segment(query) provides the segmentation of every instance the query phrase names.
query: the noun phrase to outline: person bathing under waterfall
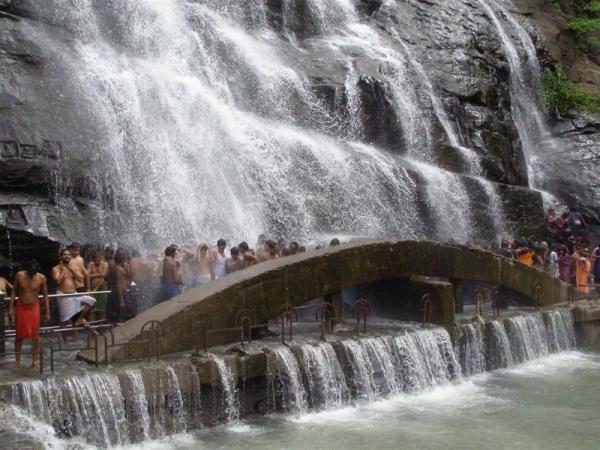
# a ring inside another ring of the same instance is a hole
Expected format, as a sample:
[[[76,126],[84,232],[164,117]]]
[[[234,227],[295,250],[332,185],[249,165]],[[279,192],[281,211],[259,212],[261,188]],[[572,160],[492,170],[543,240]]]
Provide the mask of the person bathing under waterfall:
[[[226,242],[224,239],[219,239],[217,242],[217,251],[213,253],[211,257],[212,265],[212,274],[215,280],[223,277],[227,274],[225,262],[227,258],[225,254]]]
[[[180,294],[180,287],[183,283],[182,277],[180,271],[179,266],[175,258],[178,249],[175,244],[171,244],[166,248],[164,253],[165,255],[163,262],[162,269],[161,288],[160,295],[160,302],[164,302]]]
[[[45,311],[45,322],[49,323],[51,318],[50,314],[48,293],[46,277],[39,272],[39,263],[35,260],[29,260],[25,265],[25,270],[17,272],[13,290],[12,288],[9,315],[15,322],[15,339],[16,367],[20,367],[22,344],[24,339],[31,339],[32,345],[32,367],[36,367],[38,363],[38,359],[40,351],[40,340],[39,336],[40,320],[40,306],[39,295],[43,296]]]
[[[201,243],[203,244],[198,245],[197,251],[195,256],[194,277],[194,286],[198,286],[204,284],[208,282],[212,279],[214,279],[214,276],[212,272],[212,266],[210,258],[209,248],[206,243]]]
[[[57,285],[57,294],[75,294],[77,291],[77,287],[82,285],[85,281],[86,277],[85,273],[81,270],[81,265],[77,262],[72,261],[71,254],[68,249],[63,249],[60,253],[60,263],[52,268],[52,276]],[[85,295],[77,296],[71,295],[57,298],[61,326],[64,327],[69,324],[76,326],[90,326],[86,318],[94,306],[96,301],[93,297]],[[68,342],[66,335],[65,342]]]

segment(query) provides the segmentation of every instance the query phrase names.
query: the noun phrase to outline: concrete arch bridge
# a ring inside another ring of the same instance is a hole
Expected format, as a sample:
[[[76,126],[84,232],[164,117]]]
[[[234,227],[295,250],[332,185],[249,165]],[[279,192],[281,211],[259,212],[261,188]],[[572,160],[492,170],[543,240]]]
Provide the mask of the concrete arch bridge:
[[[226,344],[244,340],[250,333],[257,334],[265,331],[269,320],[286,312],[290,306],[296,307],[323,296],[332,305],[329,309],[332,316],[340,317],[348,307],[343,292],[357,297],[367,290],[378,300],[370,305],[379,316],[405,320],[429,320],[452,330],[455,322],[455,312],[462,310],[465,282],[492,285],[543,306],[571,301],[573,296],[573,288],[545,273],[486,251],[458,245],[424,241],[362,240],[343,245],[296,255],[260,264],[188,291],[169,301],[149,309],[105,335],[96,338],[96,343],[78,355],[84,360],[96,362],[136,359],[191,350],[198,347]]]

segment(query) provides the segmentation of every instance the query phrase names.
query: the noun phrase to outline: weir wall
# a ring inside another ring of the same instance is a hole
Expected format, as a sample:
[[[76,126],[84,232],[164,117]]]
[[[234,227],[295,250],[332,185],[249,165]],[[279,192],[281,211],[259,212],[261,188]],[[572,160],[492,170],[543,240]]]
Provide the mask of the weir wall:
[[[483,250],[457,245],[425,241],[358,240],[349,244],[296,255],[260,264],[188,291],[171,300],[151,308],[114,330],[116,346],[109,346],[107,353],[109,360],[144,358],[147,354],[147,337],[140,331],[148,321],[159,321],[161,325],[161,337],[158,352],[164,354],[186,351],[194,347],[191,336],[198,331],[198,322],[194,319],[201,318],[213,330],[220,329],[224,331],[207,334],[207,346],[213,346],[239,341],[240,312],[250,316],[253,324],[264,324],[279,314],[283,305],[298,306],[325,295],[335,295],[345,289],[378,281],[408,279],[415,276],[438,277],[455,281],[468,280],[502,287],[532,298],[535,284],[539,285],[539,304],[543,306],[569,302],[574,296],[572,287],[545,273]],[[432,308],[432,321],[449,329],[454,325],[453,308],[449,303],[448,296],[434,298]],[[97,358],[93,351],[82,351],[80,357],[85,360],[93,361]],[[98,358],[101,363],[104,358],[104,342],[99,342]]]

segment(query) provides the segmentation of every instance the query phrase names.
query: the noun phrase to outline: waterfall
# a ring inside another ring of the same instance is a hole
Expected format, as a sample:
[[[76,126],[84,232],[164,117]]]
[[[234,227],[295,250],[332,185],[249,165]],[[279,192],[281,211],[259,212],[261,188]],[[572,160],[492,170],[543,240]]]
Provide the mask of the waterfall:
[[[537,94],[541,84],[541,72],[535,47],[528,33],[523,27],[513,16],[501,0],[477,0],[494,25],[510,67],[510,80],[511,102],[512,111],[523,147],[528,167],[529,182],[532,187],[538,187],[542,181],[539,173],[543,173],[543,163],[537,160],[543,155],[543,145],[555,145],[555,142],[547,128],[544,117],[540,109]]]
[[[488,350],[486,353],[486,365],[489,371],[500,368],[506,368],[512,366],[514,362],[513,359],[510,341],[505,328],[503,322],[498,320],[492,320],[486,324],[486,346]]]
[[[510,233],[511,231],[507,223],[505,212],[502,200],[498,192],[496,184],[478,176],[477,180],[481,186],[487,197],[488,212],[488,216],[492,218],[492,222],[494,225],[494,236],[498,237],[503,233]]]
[[[483,331],[481,324],[477,323],[469,323],[462,327],[463,334],[461,337],[460,358],[462,370],[465,376],[469,376],[482,373],[486,370],[486,364],[485,357],[486,353],[485,349]]]
[[[350,385],[353,391],[354,396],[361,399],[374,400],[377,396],[377,390],[374,378],[374,369],[372,363],[363,346],[360,345],[358,340],[345,340],[341,343],[345,351],[348,359],[350,372],[349,377]]]
[[[481,167],[479,157],[475,151],[462,145],[451,121],[440,99],[436,94],[430,79],[427,73],[419,62],[418,59],[407,44],[397,35],[399,34],[392,29],[392,33],[407,55],[407,60],[418,74],[425,88],[430,99],[433,110],[448,139],[449,143],[452,147],[460,152],[462,158],[469,168],[469,172],[474,175],[481,175]]]
[[[302,382],[301,371],[297,359],[289,347],[279,347],[268,353],[268,379],[271,386],[272,398],[272,403],[275,409],[301,414],[308,409],[307,394]]]
[[[508,327],[508,332],[513,358],[517,362],[522,362],[548,355],[548,341],[546,329],[541,313],[534,313],[532,314],[515,316],[507,319]]]
[[[435,237],[440,240],[446,240],[454,239],[461,243],[469,243],[474,237],[469,196],[465,186],[458,176],[426,164],[418,163],[417,166],[426,183],[425,189],[427,196],[427,202],[432,212],[434,219]]]
[[[13,385],[13,397],[15,402],[25,408],[28,413],[35,416],[41,420],[54,425],[60,435],[69,436],[83,436],[89,442],[100,447],[108,447],[125,444],[129,442],[128,432],[123,399],[118,378],[115,374],[105,373],[68,378],[62,381],[48,380],[32,382],[26,382]]]
[[[142,440],[146,440],[150,438],[151,434],[151,424],[148,409],[148,404],[146,396],[145,387],[140,369],[125,370],[124,375],[128,380],[130,384],[129,387],[131,393],[130,400],[131,415],[134,420],[137,420],[141,429],[141,434]]]
[[[575,342],[574,321],[571,311],[567,310],[552,310],[544,312],[544,317],[547,329],[549,352],[554,353],[569,350],[575,347]]]
[[[219,381],[223,390],[223,406],[225,417],[228,423],[235,423],[239,421],[240,415],[240,405],[238,396],[237,381],[230,368],[222,357],[211,354],[208,356],[215,362],[219,375]]]
[[[330,343],[319,343],[314,345],[304,345],[300,347],[299,352],[301,355],[301,368],[308,387],[308,395],[311,407],[317,409],[325,409],[338,408],[347,403],[349,399],[349,393],[344,374],[338,360],[334,349]]]
[[[451,344],[449,334],[444,330],[437,329],[433,330],[421,330],[411,333],[404,334],[395,338],[398,349],[400,364],[400,371],[404,379],[406,391],[417,392],[430,387],[447,382],[454,378],[455,374],[460,372],[460,365],[457,360]]]
[[[414,44],[397,35],[394,23],[367,19],[353,0],[287,0],[279,2],[219,0],[189,1],[122,0],[108,2],[49,0],[31,6],[33,18],[69,32],[69,40],[58,39],[52,32],[40,30],[36,40],[48,61],[49,78],[61,79],[61,89],[73,94],[75,106],[88,120],[89,145],[94,148],[93,162],[83,168],[95,193],[111,192],[111,207],[94,206],[104,230],[98,240],[125,239],[144,248],[171,242],[247,238],[264,233],[315,242],[324,234],[339,233],[356,236],[414,238],[430,237],[426,225],[440,238],[465,242],[476,237],[462,175],[416,164],[438,164],[432,129],[438,122],[450,145],[466,160],[465,176],[483,176],[477,153],[467,145],[426,65],[420,62]],[[421,210],[414,187],[419,172],[426,181],[427,203],[433,214]],[[306,69],[326,62],[330,68],[325,79]],[[494,190],[481,181],[492,205],[499,205]],[[386,4],[381,7],[392,16],[401,14],[400,9]],[[497,230],[503,230],[501,218],[493,215]],[[387,115],[373,119],[374,108]]]
[[[573,315],[568,308],[517,315],[506,319],[489,321],[483,328],[479,323],[466,323],[460,343],[460,364],[447,331],[441,327],[417,328],[389,334],[346,337],[332,343],[326,342],[293,343],[291,347],[279,345],[264,351],[266,355],[266,379],[256,382],[250,390],[238,389],[238,378],[224,357],[210,354],[208,358],[215,363],[218,374],[217,383],[201,387],[196,366],[188,363],[158,364],[137,369],[129,368],[116,373],[106,372],[71,377],[14,383],[12,387],[12,403],[40,421],[53,427],[59,438],[81,437],[94,446],[105,448],[155,439],[200,428],[204,422],[192,420],[203,412],[199,397],[201,389],[213,389],[214,415],[205,418],[211,424],[224,419],[229,423],[238,423],[242,414],[242,405],[259,400],[270,402],[272,412],[283,412],[301,415],[311,410],[331,409],[406,393],[412,394],[457,380],[489,370],[510,367],[515,364],[574,348],[575,342]]]

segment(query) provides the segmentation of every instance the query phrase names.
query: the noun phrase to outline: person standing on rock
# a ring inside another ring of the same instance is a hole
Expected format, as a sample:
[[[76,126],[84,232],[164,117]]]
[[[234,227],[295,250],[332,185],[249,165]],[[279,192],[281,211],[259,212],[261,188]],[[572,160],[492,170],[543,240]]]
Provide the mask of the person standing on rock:
[[[230,251],[230,257],[225,262],[227,274],[235,272],[239,270],[243,269],[243,262],[240,256],[240,252],[238,247],[232,247]]]
[[[213,270],[210,257],[208,244],[203,243],[198,245],[195,257],[194,276],[194,286],[198,286],[204,284],[215,278],[211,270]]]
[[[116,324],[127,319],[127,306],[126,299],[128,284],[129,284],[127,268],[127,253],[122,249],[118,249],[114,257],[114,264],[110,267],[108,277],[109,285],[111,292],[108,299],[106,310],[107,320],[112,323]]]
[[[175,260],[177,252],[177,247],[175,244],[171,244],[166,248],[164,253],[165,255],[162,267],[161,287],[160,296],[160,303],[171,299],[180,294],[180,287],[183,283],[178,263]]]
[[[49,323],[51,319],[50,313],[47,283],[46,277],[39,272],[39,263],[35,260],[29,260],[25,265],[24,270],[17,272],[14,282],[14,288],[12,289],[9,316],[15,321],[15,339],[16,367],[20,367],[22,344],[24,339],[31,339],[32,345],[32,367],[36,367],[38,363],[38,359],[40,351],[40,340],[39,336],[40,320],[40,306],[39,295],[43,296],[45,312],[45,322]]]
[[[599,244],[594,250],[592,254],[593,269],[594,277],[594,282],[596,285],[596,291],[600,293],[600,242]]]
[[[87,268],[90,280],[90,285],[91,291],[106,291],[108,288],[107,280],[109,269],[109,264],[102,257],[100,253],[94,252],[92,255],[92,259]],[[98,320],[106,320],[106,310],[108,298],[108,294],[96,294],[96,303],[94,309],[94,318]]]
[[[547,273],[549,273],[552,277],[559,278],[559,272],[558,255],[555,250],[550,250],[547,257],[546,262],[546,266],[545,268]]]
[[[78,266],[78,270],[84,274],[84,279],[81,281],[76,280],[76,288],[77,292],[85,292],[90,290],[90,283],[89,274],[85,266],[84,260],[80,253],[81,251],[81,245],[76,242],[72,242],[67,248],[71,254],[71,258],[70,265]]]
[[[253,251],[249,247],[247,243],[244,241],[238,245],[238,250],[239,248],[242,258],[242,268],[247,268],[258,263],[258,260]]]
[[[60,318],[60,322],[63,327],[72,322],[73,326],[89,326],[86,318],[96,302],[94,298],[86,295],[78,296],[68,295],[70,296],[58,297],[57,301]],[[57,294],[73,294],[77,292],[77,285],[81,285],[85,279],[85,273],[80,269],[80,265],[71,263],[71,252],[67,249],[63,249],[60,253],[60,263],[52,269],[52,275],[53,279],[57,285]]]
[[[559,270],[559,278],[565,283],[569,284],[571,276],[571,267],[572,259],[570,255],[566,246],[562,245],[558,251],[558,259],[557,259]]]
[[[265,244],[266,251],[263,255],[262,259],[259,261],[261,262],[273,260],[279,258],[278,245],[275,241],[271,240],[267,240]]]
[[[578,250],[575,255],[576,261],[575,260],[576,268],[576,284],[577,288],[580,293],[587,294],[590,292],[589,285],[589,276],[591,269],[591,263],[589,259],[590,255],[588,249]]]
[[[215,280],[224,277],[226,274],[226,269],[225,262],[227,258],[225,254],[226,242],[224,239],[219,239],[217,242],[217,251],[212,253],[211,262],[212,260],[212,274]]]
[[[581,215],[576,207],[572,207],[569,213],[567,221],[570,229],[574,237],[584,236],[588,225],[582,214]]]

